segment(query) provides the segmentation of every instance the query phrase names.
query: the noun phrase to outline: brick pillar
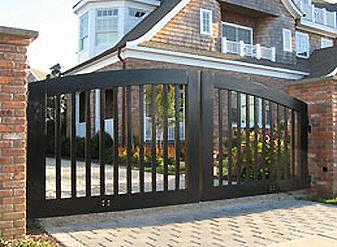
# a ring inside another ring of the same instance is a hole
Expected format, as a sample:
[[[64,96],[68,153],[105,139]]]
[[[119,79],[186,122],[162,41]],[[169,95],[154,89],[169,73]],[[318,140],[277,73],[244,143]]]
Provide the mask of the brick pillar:
[[[23,237],[26,232],[26,131],[26,98],[27,90],[26,69],[27,71],[26,58],[27,46],[38,36],[37,32],[5,27],[0,26],[0,238],[9,239],[15,239]]]
[[[337,78],[326,78],[319,80],[308,80],[288,87],[289,94],[307,103],[308,105],[308,113],[309,123],[311,127],[311,132],[309,135],[308,157],[309,173],[312,178],[312,187],[314,191],[327,196],[337,196],[337,109]]]

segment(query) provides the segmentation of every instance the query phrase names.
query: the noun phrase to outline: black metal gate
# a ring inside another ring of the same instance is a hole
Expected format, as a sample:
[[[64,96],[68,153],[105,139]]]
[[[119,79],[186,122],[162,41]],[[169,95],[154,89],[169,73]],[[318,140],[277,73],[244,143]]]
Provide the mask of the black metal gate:
[[[28,127],[28,170],[27,191],[28,214],[30,218],[89,213],[186,203],[297,189],[307,187],[309,182],[306,159],[307,151],[307,116],[305,104],[281,92],[250,82],[235,79],[208,72],[174,70],[140,70],[112,71],[58,78],[29,84]]]

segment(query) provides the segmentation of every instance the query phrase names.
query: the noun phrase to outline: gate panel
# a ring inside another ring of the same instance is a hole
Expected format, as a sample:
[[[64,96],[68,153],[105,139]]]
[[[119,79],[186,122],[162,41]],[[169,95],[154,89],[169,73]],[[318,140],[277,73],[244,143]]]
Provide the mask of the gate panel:
[[[32,113],[39,107],[39,114],[46,117],[29,119],[30,125],[29,139],[30,143],[30,156],[34,158],[28,161],[30,195],[29,202],[36,203],[29,208],[28,214],[31,218],[111,211],[194,202],[198,201],[199,185],[198,177],[199,163],[196,155],[198,148],[198,124],[200,76],[198,72],[189,72],[178,70],[139,70],[135,71],[115,71],[59,78],[30,84],[30,93],[29,108]]]
[[[310,182],[307,169],[307,105],[291,97],[285,93],[251,82],[223,76],[219,74],[203,73],[202,80],[202,127],[203,139],[202,143],[204,172],[202,200],[229,198],[283,191],[294,190],[308,187]]]

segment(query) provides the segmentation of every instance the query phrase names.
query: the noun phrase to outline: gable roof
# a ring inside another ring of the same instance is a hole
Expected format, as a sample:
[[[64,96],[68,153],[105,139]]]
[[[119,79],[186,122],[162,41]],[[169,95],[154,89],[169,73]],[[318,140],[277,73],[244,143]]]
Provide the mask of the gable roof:
[[[337,71],[337,47],[330,47],[332,48],[327,48],[321,49],[314,51],[310,59],[311,73],[310,78],[314,78],[325,77],[329,76],[336,75]]]
[[[139,23],[129,32],[125,35],[122,38],[115,46],[88,60],[70,69],[63,74],[69,73],[88,64],[114,52],[121,48],[125,46],[127,42],[135,40],[141,37],[151,30],[153,27],[181,2],[184,0],[162,0],[160,6],[153,11]]]

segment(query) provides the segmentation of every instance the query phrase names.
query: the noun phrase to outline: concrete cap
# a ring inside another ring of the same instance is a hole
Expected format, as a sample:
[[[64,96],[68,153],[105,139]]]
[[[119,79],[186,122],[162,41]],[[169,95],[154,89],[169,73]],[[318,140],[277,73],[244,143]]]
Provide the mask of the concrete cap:
[[[38,33],[37,31],[22,29],[10,27],[0,26],[0,35],[1,33],[3,34],[19,36],[28,38],[33,39],[37,38],[38,37]]]

